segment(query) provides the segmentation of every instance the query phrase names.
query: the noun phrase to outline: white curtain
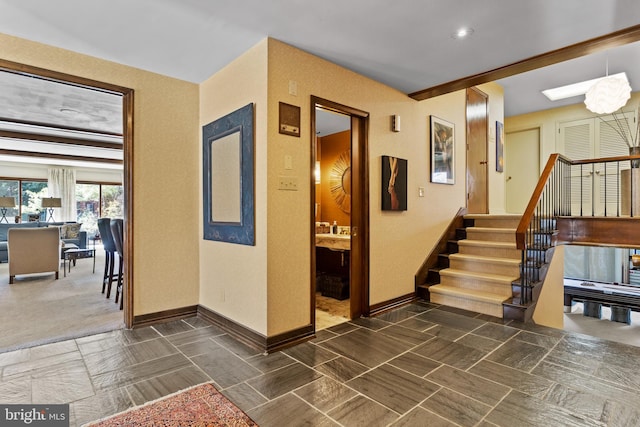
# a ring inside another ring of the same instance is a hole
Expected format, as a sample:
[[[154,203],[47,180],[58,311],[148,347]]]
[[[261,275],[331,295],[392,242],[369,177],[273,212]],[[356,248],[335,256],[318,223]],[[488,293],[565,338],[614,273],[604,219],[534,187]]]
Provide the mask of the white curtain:
[[[76,192],[75,193],[76,177],[76,171],[72,169],[57,168],[48,170],[48,189],[50,197],[57,197],[61,198],[61,203],[62,207],[54,210],[54,217],[56,221],[77,221]]]

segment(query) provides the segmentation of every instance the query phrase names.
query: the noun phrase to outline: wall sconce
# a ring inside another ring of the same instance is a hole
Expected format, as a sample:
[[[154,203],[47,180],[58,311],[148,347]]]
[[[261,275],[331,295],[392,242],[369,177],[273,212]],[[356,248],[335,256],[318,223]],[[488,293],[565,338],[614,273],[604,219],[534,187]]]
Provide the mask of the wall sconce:
[[[0,219],[0,224],[3,220],[7,223],[8,223],[8,219],[6,217],[6,213],[8,209],[9,208],[13,208],[16,206],[15,199],[14,197],[0,197],[0,212],[2,216]]]
[[[320,184],[321,180],[321,172],[320,161],[316,161],[315,166],[314,172],[315,180],[315,184]]]
[[[401,124],[400,117],[399,115],[393,115],[391,116],[392,120],[392,131],[395,132],[400,132],[401,128]]]
[[[47,217],[46,222],[54,222],[54,219],[53,214],[54,208],[59,208],[62,206],[61,203],[61,198],[58,198],[50,197],[48,198],[43,198],[41,202],[41,206],[44,208],[48,208],[49,214],[48,219]]]

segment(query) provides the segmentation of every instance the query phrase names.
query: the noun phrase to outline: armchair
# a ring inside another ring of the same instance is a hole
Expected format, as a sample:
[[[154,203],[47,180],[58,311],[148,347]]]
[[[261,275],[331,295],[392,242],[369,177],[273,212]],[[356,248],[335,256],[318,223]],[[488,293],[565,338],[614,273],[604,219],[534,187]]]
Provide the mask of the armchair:
[[[54,272],[56,281],[59,276],[60,255],[61,245],[59,228],[51,227],[40,227],[36,228],[10,228],[8,231],[8,249],[9,271],[10,284],[14,284],[15,275],[38,273]]]

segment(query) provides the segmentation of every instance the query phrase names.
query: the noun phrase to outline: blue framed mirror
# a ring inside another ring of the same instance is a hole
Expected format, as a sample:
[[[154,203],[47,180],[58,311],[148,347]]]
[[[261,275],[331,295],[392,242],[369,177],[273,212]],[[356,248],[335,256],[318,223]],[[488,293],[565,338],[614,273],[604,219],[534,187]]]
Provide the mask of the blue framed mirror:
[[[203,239],[255,246],[254,193],[254,104],[249,104],[204,126],[203,127]]]

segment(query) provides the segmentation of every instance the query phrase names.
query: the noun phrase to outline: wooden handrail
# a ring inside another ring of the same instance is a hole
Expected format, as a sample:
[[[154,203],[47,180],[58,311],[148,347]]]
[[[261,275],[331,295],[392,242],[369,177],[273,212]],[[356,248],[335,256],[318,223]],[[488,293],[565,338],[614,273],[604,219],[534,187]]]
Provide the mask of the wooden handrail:
[[[535,213],[535,209],[538,203],[557,160],[563,156],[557,153],[551,154],[535,188],[526,209],[522,216],[516,231],[516,240],[517,248],[524,251],[526,248],[525,240],[527,231]]]
[[[546,184],[552,172],[557,161],[561,159],[571,166],[579,165],[616,162],[635,160],[640,160],[640,155],[620,156],[594,159],[572,160],[558,153],[551,154],[545,167],[534,190],[516,231],[516,238],[517,248],[521,250],[526,249],[525,239],[527,230],[535,212],[535,209],[542,195]]]

